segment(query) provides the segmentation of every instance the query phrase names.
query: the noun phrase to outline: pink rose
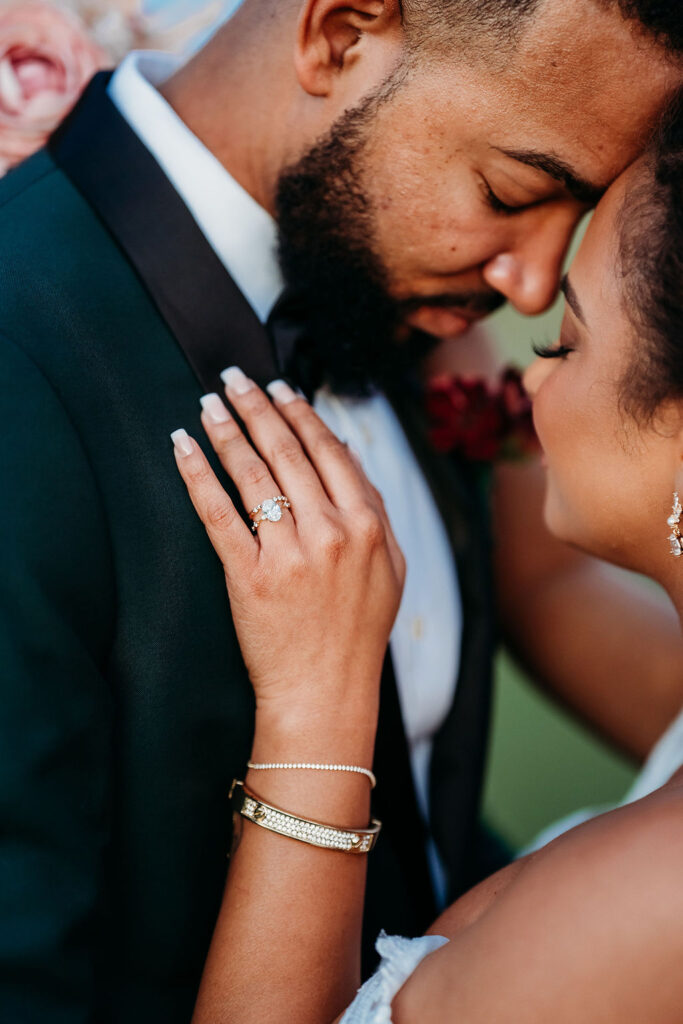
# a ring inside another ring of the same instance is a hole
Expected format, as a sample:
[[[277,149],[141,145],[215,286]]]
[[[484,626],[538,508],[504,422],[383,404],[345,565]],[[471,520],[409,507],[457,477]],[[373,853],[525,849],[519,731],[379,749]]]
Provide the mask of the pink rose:
[[[40,0],[23,3],[0,4],[0,175],[41,147],[49,135],[71,109],[93,74],[109,64],[107,56],[88,36],[82,23],[73,15]]]

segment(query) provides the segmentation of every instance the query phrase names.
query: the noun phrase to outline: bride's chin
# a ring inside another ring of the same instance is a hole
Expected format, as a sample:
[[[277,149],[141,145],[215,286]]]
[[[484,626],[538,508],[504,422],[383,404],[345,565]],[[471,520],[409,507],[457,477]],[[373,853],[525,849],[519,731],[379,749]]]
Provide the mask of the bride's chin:
[[[554,537],[567,543],[573,543],[573,532],[570,528],[571,518],[562,504],[558,500],[549,481],[546,486],[546,492],[544,506],[544,519],[547,529]]]
[[[544,517],[549,532],[557,539],[582,553],[625,570],[662,582],[661,564],[656,564],[650,552],[645,544],[635,544],[632,537],[627,536],[615,529],[603,534],[596,530],[593,522],[579,524],[576,518],[570,516],[566,509],[560,510],[547,499]]]
[[[571,547],[591,556],[622,564],[623,552],[618,552],[613,546],[614,536],[600,538],[596,536],[592,527],[592,516],[586,524],[585,518],[576,514],[556,497],[550,486],[547,491],[544,509],[544,519],[546,527],[553,537]]]

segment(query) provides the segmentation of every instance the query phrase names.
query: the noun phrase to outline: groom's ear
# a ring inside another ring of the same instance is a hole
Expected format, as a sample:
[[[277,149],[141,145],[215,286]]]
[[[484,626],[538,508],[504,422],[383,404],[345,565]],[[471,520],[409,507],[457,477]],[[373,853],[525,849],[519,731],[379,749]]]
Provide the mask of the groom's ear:
[[[342,74],[359,68],[362,59],[370,56],[372,43],[381,43],[388,52],[392,50],[398,55],[403,36],[400,0],[314,0],[306,0],[301,9],[297,29],[295,64],[299,83],[306,92],[314,96],[328,96]],[[368,66],[368,79],[376,78],[378,68]]]

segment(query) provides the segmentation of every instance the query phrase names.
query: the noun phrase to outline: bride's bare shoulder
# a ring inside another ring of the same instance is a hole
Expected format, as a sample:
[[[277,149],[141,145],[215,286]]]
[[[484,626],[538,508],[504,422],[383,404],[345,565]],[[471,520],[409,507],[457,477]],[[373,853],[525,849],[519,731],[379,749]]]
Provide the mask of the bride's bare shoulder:
[[[394,1008],[394,1024],[427,1024],[448,1019],[469,1024],[492,1021],[520,1024],[568,1024],[580,1020],[585,1024],[636,1024],[656,1020],[660,1024],[680,1024],[683,1001],[683,975],[679,968],[683,954],[683,772],[654,795],[581,826],[505,873],[475,902],[476,891],[468,896],[471,912],[458,915],[458,904],[453,911],[451,931],[447,914],[440,922],[452,942],[426,959],[400,993]]]

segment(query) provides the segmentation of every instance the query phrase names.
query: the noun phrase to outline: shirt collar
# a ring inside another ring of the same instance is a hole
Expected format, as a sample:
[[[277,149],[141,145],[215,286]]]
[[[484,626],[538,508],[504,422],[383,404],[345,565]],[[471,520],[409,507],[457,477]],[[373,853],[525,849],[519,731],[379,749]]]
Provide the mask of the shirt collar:
[[[283,288],[283,281],[277,258],[277,227],[275,221],[229,173],[226,169],[189,129],[157,89],[182,64],[178,58],[167,54],[143,51],[128,54],[113,76],[108,91],[113,103],[156,160],[190,211],[205,237],[259,318],[264,322]]]

